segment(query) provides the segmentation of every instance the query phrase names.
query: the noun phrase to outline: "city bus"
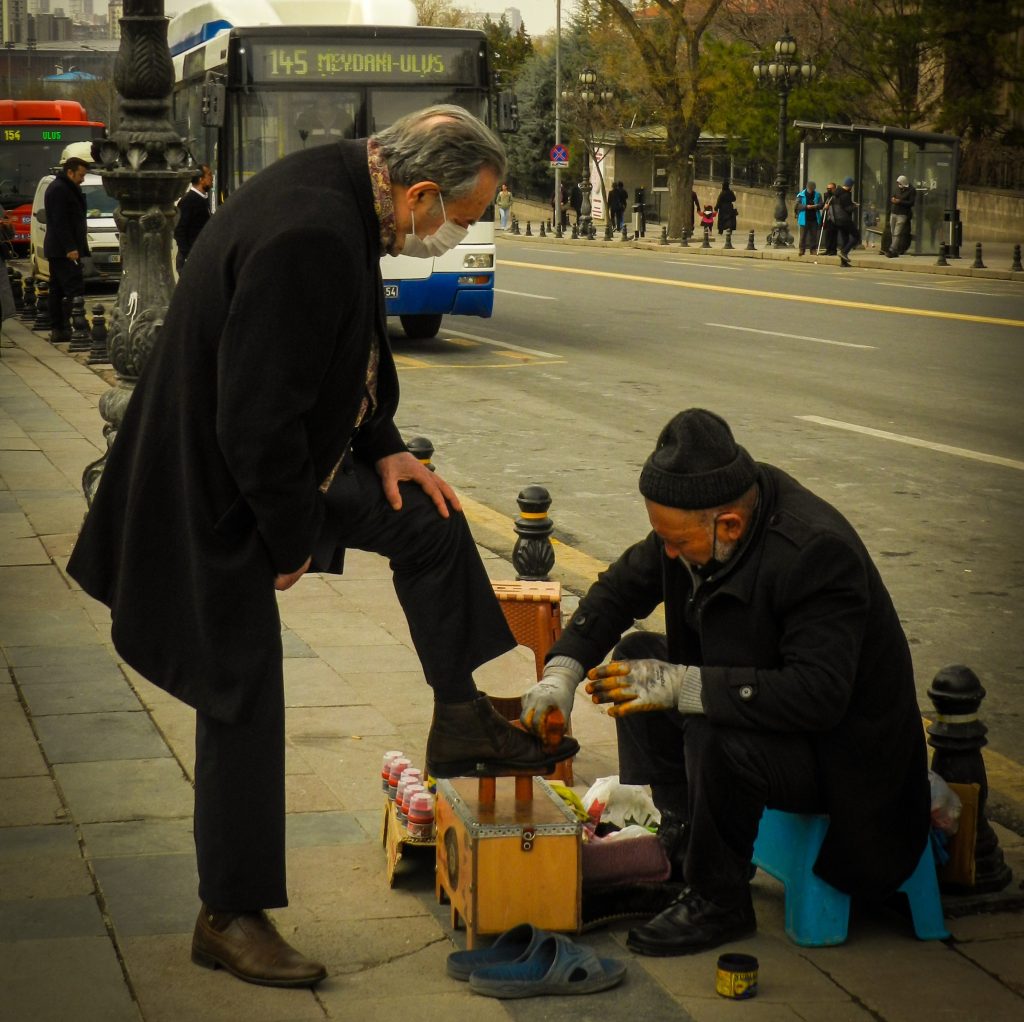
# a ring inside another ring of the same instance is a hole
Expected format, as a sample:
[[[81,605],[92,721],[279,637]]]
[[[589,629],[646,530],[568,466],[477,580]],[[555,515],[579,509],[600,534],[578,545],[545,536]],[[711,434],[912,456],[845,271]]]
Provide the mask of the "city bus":
[[[367,137],[407,113],[435,103],[454,103],[490,122],[490,77],[486,38],[479,30],[417,27],[415,7],[404,0],[214,0],[180,14],[169,25],[169,42],[175,73],[172,120],[198,163],[209,164],[214,174],[213,205],[229,200],[233,191],[266,166],[289,153],[342,139]],[[444,314],[489,317],[493,309],[495,245],[492,206],[458,247],[437,258],[383,257],[381,264],[388,315],[399,317],[406,335],[417,340],[436,335]]]
[[[93,140],[103,136],[104,124],[89,119],[82,104],[70,101],[14,100],[0,100],[0,203],[7,212],[14,233],[12,243],[20,254],[28,251],[32,220],[32,201],[39,181],[59,164],[61,153],[69,143]]]

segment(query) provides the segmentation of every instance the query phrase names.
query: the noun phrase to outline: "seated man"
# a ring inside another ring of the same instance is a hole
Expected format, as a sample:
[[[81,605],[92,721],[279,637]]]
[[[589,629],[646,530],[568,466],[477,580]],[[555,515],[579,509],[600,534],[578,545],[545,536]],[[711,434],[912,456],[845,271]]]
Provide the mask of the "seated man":
[[[755,462],[719,416],[698,408],[678,413],[665,427],[639,478],[653,530],[600,575],[549,656],[543,679],[524,697],[523,723],[540,735],[571,711],[575,688],[589,669],[588,693],[616,719],[621,781],[649,785],[662,817],[661,835],[689,886],[667,910],[629,933],[628,946],[645,955],[682,955],[707,949],[751,933],[756,926],[749,888],[753,844],[764,807],[830,815],[830,825],[814,870],[827,882],[852,895],[884,896],[896,890],[915,868],[928,836],[929,797],[925,748],[908,644],[887,590],[857,533],[839,512],[777,467]],[[668,635],[623,632],[663,603]],[[597,666],[617,642],[613,663]]]

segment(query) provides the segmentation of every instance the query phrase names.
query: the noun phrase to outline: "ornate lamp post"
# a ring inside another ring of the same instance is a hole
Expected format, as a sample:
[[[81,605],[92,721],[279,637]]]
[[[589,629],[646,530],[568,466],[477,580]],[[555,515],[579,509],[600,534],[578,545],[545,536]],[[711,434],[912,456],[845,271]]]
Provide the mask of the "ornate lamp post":
[[[787,172],[786,131],[788,98],[790,90],[803,82],[810,82],[816,74],[816,66],[806,60],[799,64],[796,59],[797,47],[796,40],[789,34],[788,25],[774,45],[775,57],[769,61],[760,58],[752,67],[757,84],[776,88],[779,98],[778,146],[775,178],[773,187],[776,192],[775,223],[767,238],[769,246],[779,248],[793,245],[793,238],[787,226]]]
[[[119,382],[102,396],[99,404],[108,450],[121,423],[136,382],[156,342],[174,286],[171,262],[171,240],[177,200],[185,191],[190,177],[185,146],[169,120],[173,68],[167,42],[167,25],[163,0],[124,0],[120,46],[114,68],[114,79],[119,96],[120,122],[110,136],[98,145],[105,191],[120,202],[114,214],[120,233],[123,273],[111,318],[108,342],[111,361]],[[107,454],[85,468],[83,486],[87,500],[92,501]]]
[[[562,93],[563,100],[576,100],[582,113],[584,128],[584,172],[579,185],[582,197],[579,231],[580,237],[592,238],[594,233],[592,218],[590,156],[593,147],[592,126],[592,105],[597,99],[606,104],[614,98],[614,91],[606,86],[598,86],[598,77],[596,72],[586,67],[578,76],[579,87],[574,91],[567,90]]]

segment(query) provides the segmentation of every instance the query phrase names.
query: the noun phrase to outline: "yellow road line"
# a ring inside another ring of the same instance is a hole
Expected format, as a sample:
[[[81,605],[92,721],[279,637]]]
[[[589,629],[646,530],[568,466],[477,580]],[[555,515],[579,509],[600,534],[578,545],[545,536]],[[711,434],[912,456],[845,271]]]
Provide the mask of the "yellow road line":
[[[1024,320],[1018,320],[951,312],[917,309],[807,295],[797,295],[719,285],[714,285],[661,278],[544,264],[531,263],[502,259],[502,265],[520,268],[569,274],[695,290],[706,291],[834,307],[984,324],[1024,328]]]

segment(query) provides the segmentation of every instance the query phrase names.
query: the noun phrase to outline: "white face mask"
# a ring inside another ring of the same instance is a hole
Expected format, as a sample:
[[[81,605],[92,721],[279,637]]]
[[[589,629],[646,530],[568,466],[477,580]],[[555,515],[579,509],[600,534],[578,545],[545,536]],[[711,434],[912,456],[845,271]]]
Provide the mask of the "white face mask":
[[[443,199],[438,192],[444,218],[444,222],[437,231],[422,239],[415,234],[415,213],[410,210],[411,228],[404,241],[401,254],[422,258],[439,256],[451,250],[464,240],[469,229],[447,220]]]

